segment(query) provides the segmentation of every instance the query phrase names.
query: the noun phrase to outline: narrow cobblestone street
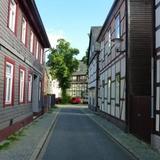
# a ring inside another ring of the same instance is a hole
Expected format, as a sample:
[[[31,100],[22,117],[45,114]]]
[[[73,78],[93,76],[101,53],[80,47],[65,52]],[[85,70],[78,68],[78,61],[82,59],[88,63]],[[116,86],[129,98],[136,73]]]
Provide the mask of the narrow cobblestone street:
[[[124,149],[119,145],[109,138],[103,129],[101,128],[85,114],[79,109],[75,107],[76,108],[62,108],[57,119],[55,126],[55,128],[54,126],[47,144],[43,152],[44,152],[39,159],[48,160],[53,160],[51,159],[60,160],[90,160],[88,159],[95,160],[133,160],[134,158]]]

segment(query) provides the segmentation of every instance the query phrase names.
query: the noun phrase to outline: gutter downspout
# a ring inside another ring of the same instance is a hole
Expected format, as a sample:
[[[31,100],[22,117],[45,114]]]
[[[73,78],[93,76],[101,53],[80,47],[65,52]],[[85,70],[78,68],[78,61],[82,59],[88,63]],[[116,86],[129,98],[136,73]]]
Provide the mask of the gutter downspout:
[[[156,91],[155,87],[156,89],[155,83],[156,85],[156,71],[157,73],[156,64],[156,60],[155,45],[156,47],[155,42],[155,16],[156,18],[155,11],[155,1],[153,1],[153,8],[152,6],[153,10],[152,10],[153,12],[152,17],[153,21],[152,25],[153,24],[152,28],[153,26],[153,44],[151,45],[153,45],[152,49],[153,47],[151,54],[152,52],[151,57],[151,118],[154,125],[153,127],[152,125],[152,132],[154,131],[155,125],[154,121],[155,115],[155,110],[154,106],[156,106],[155,95],[156,95]]]
[[[129,67],[128,62],[128,26],[129,28],[128,21],[128,16],[129,18],[128,13],[128,0],[125,0],[125,4],[126,16],[126,106],[125,104],[126,110],[126,128],[125,130],[128,134],[130,127],[130,114],[129,97],[128,78],[129,78],[128,75],[128,65]]]
[[[98,103],[98,92],[99,88],[98,83],[99,85],[98,81],[99,83],[99,53],[101,52],[97,51],[96,55],[97,53],[97,63],[96,76],[96,110],[94,111],[98,111],[99,110]]]

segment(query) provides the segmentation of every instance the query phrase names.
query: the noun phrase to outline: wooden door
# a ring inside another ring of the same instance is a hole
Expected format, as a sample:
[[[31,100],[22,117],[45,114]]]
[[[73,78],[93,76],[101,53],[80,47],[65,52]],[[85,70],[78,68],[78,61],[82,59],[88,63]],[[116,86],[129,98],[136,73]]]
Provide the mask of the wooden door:
[[[130,131],[139,138],[144,140],[148,142],[150,142],[152,129],[151,109],[151,103],[150,97],[146,97],[142,96],[144,97],[133,97],[131,101],[130,116]]]

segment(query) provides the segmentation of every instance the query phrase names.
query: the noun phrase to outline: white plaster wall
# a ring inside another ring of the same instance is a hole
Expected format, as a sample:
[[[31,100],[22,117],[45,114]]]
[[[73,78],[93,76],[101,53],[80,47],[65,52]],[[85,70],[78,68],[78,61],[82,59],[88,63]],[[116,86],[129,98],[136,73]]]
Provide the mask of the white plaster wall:
[[[53,80],[50,78],[48,86],[48,94],[55,94],[56,99],[57,97],[61,97],[61,89],[59,88],[59,84],[57,80]]]

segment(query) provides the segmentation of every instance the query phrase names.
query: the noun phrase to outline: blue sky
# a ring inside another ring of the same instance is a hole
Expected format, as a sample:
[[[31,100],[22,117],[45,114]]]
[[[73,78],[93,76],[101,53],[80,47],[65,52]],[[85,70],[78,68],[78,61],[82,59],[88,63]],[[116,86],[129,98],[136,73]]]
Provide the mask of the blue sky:
[[[88,34],[90,31],[90,27],[93,26],[99,26],[103,25],[104,22],[114,0],[62,0],[35,0],[41,16],[43,22],[50,40],[52,46],[56,46],[56,40],[60,38],[64,38],[71,43],[71,46],[80,50],[80,53],[77,58],[80,59],[85,55],[85,51],[87,50],[89,41]]]

